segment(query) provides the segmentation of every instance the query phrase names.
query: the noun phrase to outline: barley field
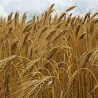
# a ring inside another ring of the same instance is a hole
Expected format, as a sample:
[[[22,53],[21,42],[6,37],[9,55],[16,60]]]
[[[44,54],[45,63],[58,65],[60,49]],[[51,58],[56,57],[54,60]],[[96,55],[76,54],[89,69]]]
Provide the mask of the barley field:
[[[69,12],[73,10],[77,7],[73,6],[67,9],[58,15],[54,9],[54,3],[39,16],[36,15],[34,17],[33,15],[31,20],[27,21],[26,22],[27,16],[25,12],[20,20],[19,12],[14,13],[10,13],[7,18],[1,17],[0,20],[0,98],[98,98],[98,17],[97,19],[98,12],[92,14],[89,10],[89,12],[82,16],[78,15],[72,15],[74,14]]]

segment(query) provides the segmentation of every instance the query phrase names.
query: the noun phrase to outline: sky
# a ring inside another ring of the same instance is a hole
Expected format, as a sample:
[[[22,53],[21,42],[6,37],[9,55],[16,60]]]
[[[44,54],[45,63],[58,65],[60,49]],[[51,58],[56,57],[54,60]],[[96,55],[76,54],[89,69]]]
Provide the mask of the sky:
[[[46,10],[51,4],[55,3],[55,7],[54,7],[57,12],[63,11],[67,8],[72,6],[74,5],[79,7],[75,8],[73,12],[75,13],[79,13],[77,14],[81,13],[80,10],[80,8],[83,14],[84,14],[90,10],[95,11],[97,11],[98,9],[98,0],[0,0],[0,16],[6,16],[12,12],[14,12],[19,11],[21,15],[22,14],[25,12],[26,12],[33,15],[34,14],[40,14]]]

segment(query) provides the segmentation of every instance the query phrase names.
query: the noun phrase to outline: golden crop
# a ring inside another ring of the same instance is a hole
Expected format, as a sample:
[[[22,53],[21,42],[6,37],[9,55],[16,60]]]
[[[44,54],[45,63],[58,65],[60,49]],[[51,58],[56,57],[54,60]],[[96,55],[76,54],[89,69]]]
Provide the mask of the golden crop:
[[[27,17],[25,12],[21,19],[19,19],[19,14],[17,11],[14,15],[14,13],[11,13],[6,19],[2,17],[0,19],[0,98],[98,98],[98,88],[97,90],[98,84],[98,18],[96,17],[98,13],[93,14],[89,12],[84,16],[73,16],[73,13],[69,14],[69,11],[75,8],[77,6],[73,6],[67,9],[59,15],[57,14],[53,15],[54,10],[53,8],[54,4],[52,4],[42,15],[38,16],[33,16],[31,20],[27,22],[26,19]]]

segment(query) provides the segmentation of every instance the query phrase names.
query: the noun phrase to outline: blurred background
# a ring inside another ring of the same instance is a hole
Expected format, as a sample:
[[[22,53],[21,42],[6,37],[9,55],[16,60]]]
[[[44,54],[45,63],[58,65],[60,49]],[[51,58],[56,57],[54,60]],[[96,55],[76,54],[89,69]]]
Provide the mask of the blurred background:
[[[90,10],[93,12],[97,10],[98,10],[98,0],[0,0],[0,16],[6,16],[12,12],[14,12],[19,11],[21,15],[22,14],[25,12],[27,12],[29,16],[31,13],[32,15],[36,14],[40,14],[46,10],[51,4],[55,3],[55,7],[54,7],[57,13],[58,12],[63,11],[67,8],[74,5],[77,6],[78,6],[78,7],[74,9],[73,13],[78,14],[80,14],[81,12],[82,11],[82,14],[84,14]],[[79,10],[81,9],[81,11]]]

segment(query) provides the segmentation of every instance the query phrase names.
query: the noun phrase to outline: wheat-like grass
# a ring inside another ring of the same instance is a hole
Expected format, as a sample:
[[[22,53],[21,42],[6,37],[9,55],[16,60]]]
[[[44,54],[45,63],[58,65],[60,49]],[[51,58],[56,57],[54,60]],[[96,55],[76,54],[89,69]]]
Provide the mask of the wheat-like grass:
[[[98,89],[97,91],[98,85],[98,27],[98,11],[93,14],[89,11],[83,16],[77,15],[77,16],[72,13],[68,13],[72,10],[77,7],[75,6],[70,7],[59,14],[54,10],[54,3],[49,8],[44,11],[41,15],[31,15],[32,19],[28,21],[26,12],[23,14],[21,19],[18,11],[15,13],[10,13],[7,18],[0,17],[0,98],[91,98],[98,98]]]

